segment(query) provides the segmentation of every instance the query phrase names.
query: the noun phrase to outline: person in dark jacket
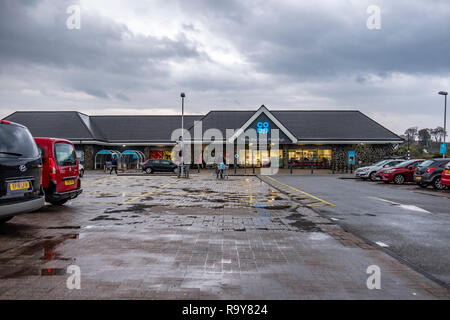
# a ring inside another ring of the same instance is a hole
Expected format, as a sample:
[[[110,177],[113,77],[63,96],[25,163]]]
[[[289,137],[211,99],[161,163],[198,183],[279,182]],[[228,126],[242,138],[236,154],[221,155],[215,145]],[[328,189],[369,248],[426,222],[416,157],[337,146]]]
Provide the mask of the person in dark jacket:
[[[111,175],[113,170],[114,170],[117,176],[118,172],[117,171],[118,162],[116,157],[114,157],[112,158],[111,167],[110,173]]]

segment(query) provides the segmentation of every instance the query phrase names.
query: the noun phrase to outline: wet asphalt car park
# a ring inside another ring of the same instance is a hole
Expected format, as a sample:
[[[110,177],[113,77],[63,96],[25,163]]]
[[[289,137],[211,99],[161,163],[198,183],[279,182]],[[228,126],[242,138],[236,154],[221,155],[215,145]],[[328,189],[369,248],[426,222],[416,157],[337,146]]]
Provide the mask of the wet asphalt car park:
[[[327,200],[335,205],[315,209],[321,214],[333,220],[347,230],[362,237],[392,253],[398,258],[403,259],[424,272],[450,286],[450,194],[450,190],[435,190],[430,187],[426,189],[420,188],[414,183],[408,183],[404,185],[386,184],[380,181],[376,182],[365,181],[358,179],[342,179],[338,177],[329,175],[315,176],[296,176],[280,175],[275,177],[280,181],[296,188],[307,190],[317,196]]]
[[[62,206],[47,205],[37,212],[18,216],[0,228],[0,299],[294,299],[448,299],[450,295],[447,289],[385,252],[340,227],[331,217],[342,220],[344,215],[362,211],[358,202],[332,206],[333,197],[310,189],[309,193],[320,196],[307,203],[308,194],[292,196],[254,176],[233,176],[218,182],[211,173],[193,174],[190,179],[182,179],[169,175],[118,176],[87,172],[82,182],[84,191],[79,197]],[[370,290],[367,285],[367,267],[376,265],[381,269],[381,288]],[[80,269],[80,289],[69,288],[67,284],[70,274],[66,272],[71,265]],[[350,182],[327,176],[343,186]],[[319,176],[314,176],[318,184],[326,182]],[[379,238],[390,245],[395,245],[387,238]],[[305,176],[296,176],[297,181],[305,181]]]

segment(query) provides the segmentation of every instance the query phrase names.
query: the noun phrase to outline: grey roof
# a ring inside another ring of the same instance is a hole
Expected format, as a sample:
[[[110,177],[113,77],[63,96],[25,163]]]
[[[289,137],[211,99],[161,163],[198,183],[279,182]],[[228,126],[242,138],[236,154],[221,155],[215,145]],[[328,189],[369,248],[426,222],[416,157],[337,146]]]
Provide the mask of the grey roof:
[[[357,141],[361,140],[368,141],[403,141],[401,138],[364,114],[359,111],[303,111],[274,111],[270,112],[300,141],[318,141],[322,140],[329,141]]]
[[[11,114],[4,119],[26,125],[34,136],[65,138],[71,140],[93,140],[116,143],[129,142],[170,142],[171,134],[174,130],[181,127],[181,116],[175,115],[132,115],[110,116],[90,116],[74,111],[24,111]],[[288,111],[269,111],[280,122],[300,141],[371,141],[402,142],[401,138],[365,115],[358,111],[338,111],[334,110],[326,111],[286,110]],[[225,137],[225,129],[239,129],[255,114],[256,110],[248,111],[211,111],[204,116],[194,115],[185,115],[185,127],[193,133],[194,120],[202,120],[203,132],[210,128],[216,128],[222,131]]]
[[[202,124],[202,131],[204,132],[210,128],[214,128],[219,129],[222,133],[224,138],[226,133],[226,129],[238,129],[242,127],[245,123],[256,111],[210,111],[208,114],[201,118]],[[194,132],[191,126],[190,130],[192,137]]]
[[[174,115],[170,116],[160,115],[151,116],[145,115],[135,115],[131,116],[90,116],[91,120],[103,133],[107,141],[114,142],[121,142],[128,141],[132,142],[145,141],[151,141],[166,142],[170,141],[172,132],[176,129],[181,128],[181,116]],[[202,118],[202,116],[196,116],[188,115],[184,117],[185,128],[189,128],[194,124],[194,120],[198,120]]]
[[[302,110],[270,111],[271,114],[279,121],[300,141],[400,141],[404,141],[401,138],[378,123],[365,115],[359,111],[336,110],[324,111]],[[222,131],[224,138],[226,133],[225,129],[238,129],[243,126],[256,111],[211,111],[201,119],[203,132],[210,128],[216,128]],[[193,128],[190,128],[191,134],[193,134]]]
[[[27,126],[33,136],[38,137],[46,137],[63,138],[71,140],[97,140],[102,138],[94,136],[92,131],[88,127],[81,117],[87,116],[78,112],[72,111],[23,111],[25,112],[18,111],[6,117],[5,120],[14,122]]]

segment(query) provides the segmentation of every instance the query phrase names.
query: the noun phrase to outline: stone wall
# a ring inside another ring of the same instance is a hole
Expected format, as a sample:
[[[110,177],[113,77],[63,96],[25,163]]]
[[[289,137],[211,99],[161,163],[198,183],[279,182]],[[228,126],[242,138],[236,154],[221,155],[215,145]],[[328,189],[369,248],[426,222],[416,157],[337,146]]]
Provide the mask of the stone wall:
[[[94,169],[94,149],[92,145],[84,145],[83,148],[84,152],[84,156],[85,162],[84,161],[85,170],[90,170]]]
[[[390,144],[375,145],[373,144],[360,144],[356,145],[332,145],[332,170],[338,172],[347,172],[351,170],[359,167],[368,165],[383,159],[383,158],[392,156],[393,152],[394,145]],[[356,151],[356,165],[351,168],[348,164],[348,151]]]

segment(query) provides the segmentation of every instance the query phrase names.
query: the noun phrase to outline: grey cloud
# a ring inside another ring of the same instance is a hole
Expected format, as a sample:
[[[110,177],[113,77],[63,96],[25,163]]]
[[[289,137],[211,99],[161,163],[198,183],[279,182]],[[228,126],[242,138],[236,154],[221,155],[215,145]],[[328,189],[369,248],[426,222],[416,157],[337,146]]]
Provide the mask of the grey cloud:
[[[130,98],[124,94],[120,93],[118,93],[114,96],[118,99],[124,101],[130,101]]]
[[[66,8],[77,0],[40,0],[26,1],[0,0],[0,6],[0,99],[0,108],[56,108],[62,105],[69,109],[75,104],[87,112],[91,107],[94,113],[111,108],[121,109],[150,110],[154,108],[173,110],[180,92],[186,90],[190,99],[190,112],[205,112],[212,108],[255,108],[262,104],[277,108],[348,108],[397,114],[402,120],[404,114],[424,114],[431,103],[437,104],[436,119],[441,120],[441,101],[435,91],[447,88],[434,88],[448,83],[450,76],[450,43],[447,39],[450,31],[450,2],[446,0],[383,0],[335,1],[331,7],[325,7],[321,1],[229,0],[225,1],[195,0],[172,2],[162,1],[153,6],[144,0],[122,4],[128,6],[135,6],[136,12],[148,10],[156,15],[174,12],[173,19],[180,26],[175,38],[143,36],[132,32],[127,26],[92,12],[82,12],[82,30],[68,30],[65,24],[67,17]],[[245,67],[215,62],[193,39],[212,33],[215,43],[223,41],[226,48],[229,42],[243,59]],[[367,5],[378,4],[382,10],[382,31],[369,31],[366,27]],[[41,91],[41,95],[33,96],[21,93],[23,89]],[[408,76],[402,83],[396,83],[396,72]],[[186,72],[176,72],[171,62],[182,65]],[[174,10],[157,12],[162,5]],[[83,91],[91,96],[87,97],[72,91]]]
[[[66,71],[64,82],[76,89],[81,89],[97,97],[106,98],[108,87],[100,87],[99,84],[112,83],[111,79],[106,81],[102,78],[109,77],[119,82],[130,77],[145,79],[156,79],[168,76],[170,71],[164,63],[173,59],[178,60],[196,58],[200,56],[195,45],[180,33],[176,40],[134,34],[124,25],[119,24],[108,18],[95,15],[89,12],[81,12],[81,29],[66,29],[66,20],[69,16],[65,10],[74,1],[35,1],[31,3],[9,0],[5,0],[0,3],[0,63],[4,66],[10,64],[40,65]],[[80,69],[88,72],[93,78],[88,79],[84,78],[78,80]],[[139,81],[132,81],[134,86]],[[85,88],[88,84],[90,89]]]
[[[209,19],[222,14],[223,19],[218,19],[211,26],[216,32],[235,44],[259,70],[266,73],[288,75],[299,81],[315,78],[332,77],[360,73],[375,73],[382,76],[395,72],[422,74],[450,74],[450,65],[447,60],[450,53],[450,42],[446,41],[450,30],[450,3],[443,1],[383,1],[363,0],[358,7],[346,1],[336,9],[326,10],[312,4],[301,8],[280,5],[278,1],[271,1],[269,6],[265,1],[241,2],[240,17],[235,23],[226,17],[230,14],[234,15],[237,5],[232,0],[228,7],[204,6],[208,13],[203,12],[198,18],[205,16]],[[380,5],[382,12],[382,30],[369,31],[366,26],[368,15],[365,9],[374,3]],[[259,8],[266,8],[262,13],[257,13]],[[189,3],[185,5],[186,9],[192,8]]]

